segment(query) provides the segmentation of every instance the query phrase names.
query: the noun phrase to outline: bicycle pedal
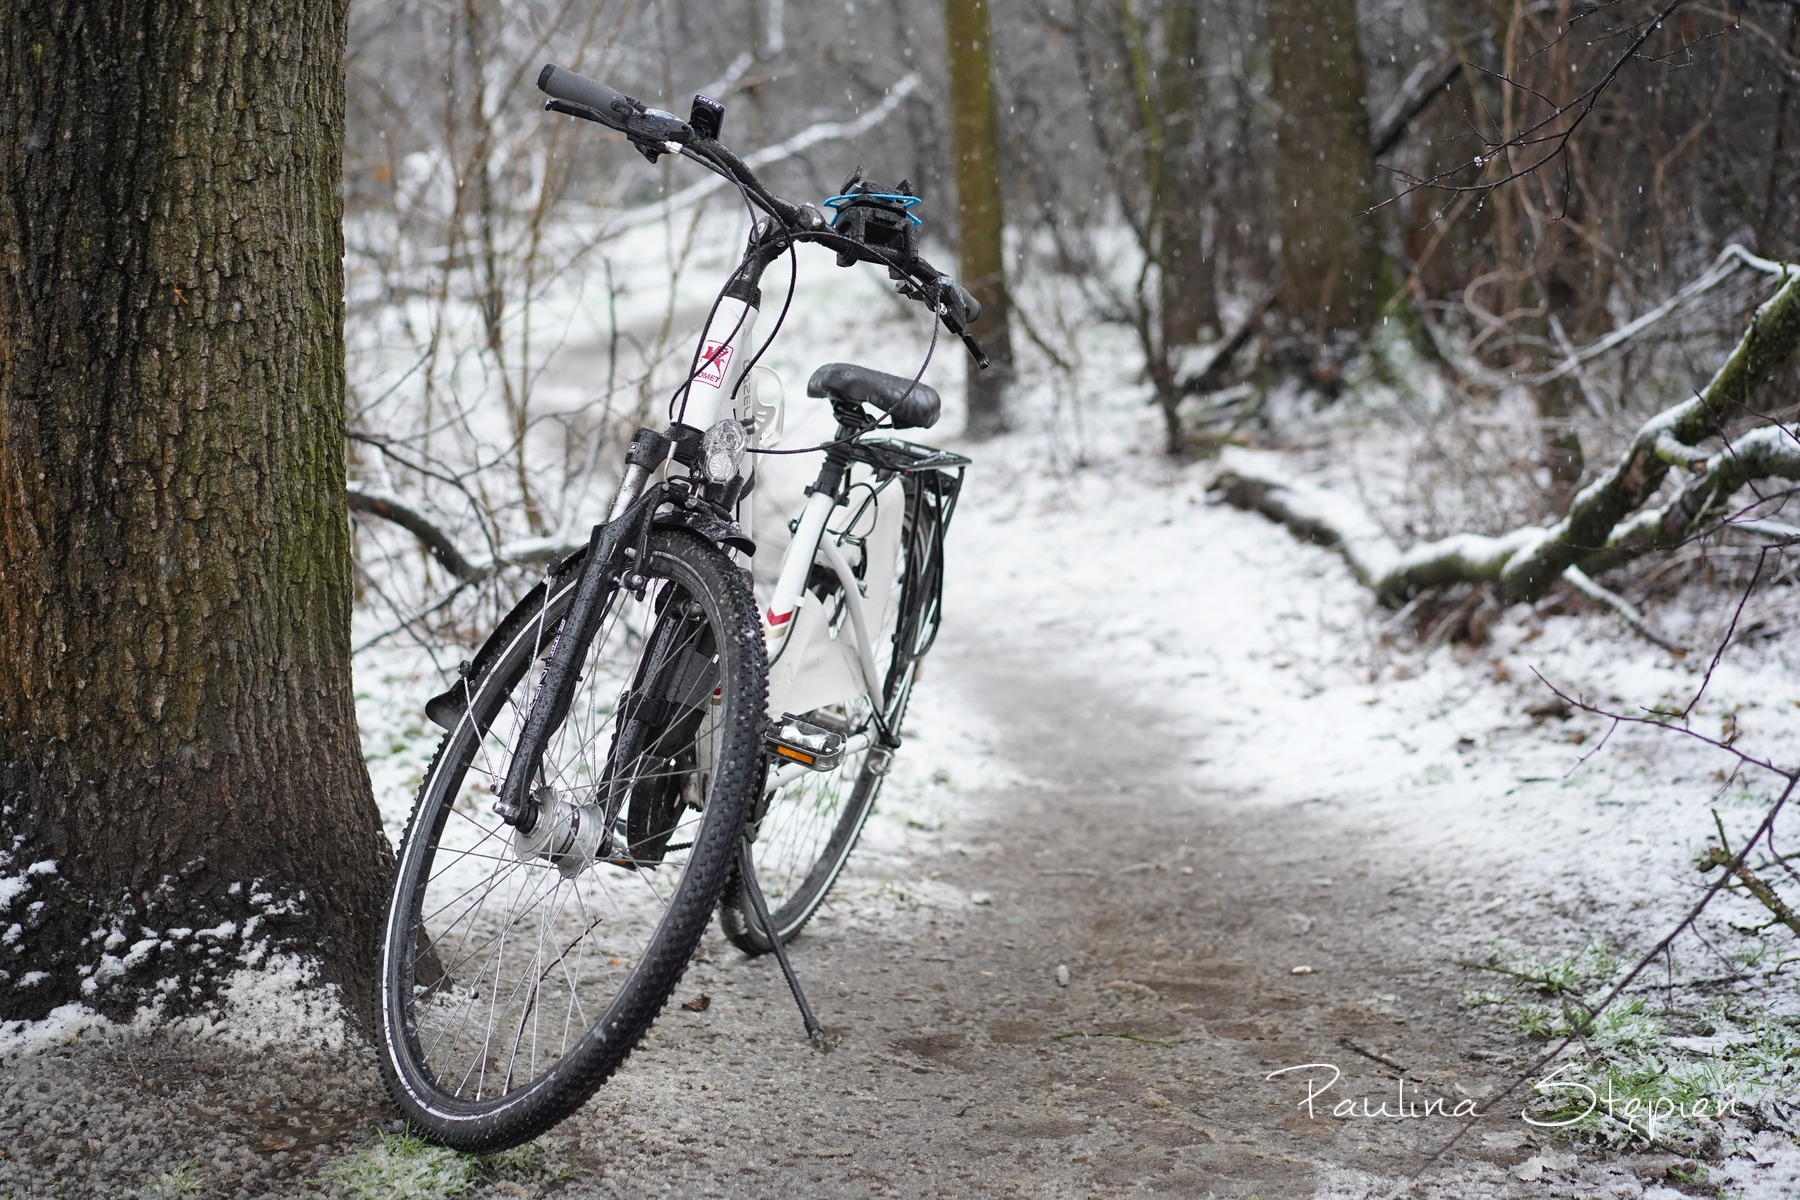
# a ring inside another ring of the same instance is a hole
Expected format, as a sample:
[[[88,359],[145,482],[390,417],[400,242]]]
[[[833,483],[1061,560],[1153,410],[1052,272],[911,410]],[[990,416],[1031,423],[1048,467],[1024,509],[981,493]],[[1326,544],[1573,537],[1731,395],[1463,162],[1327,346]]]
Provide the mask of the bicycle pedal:
[[[785,714],[764,736],[769,753],[819,771],[828,771],[839,765],[844,755],[847,740],[843,734],[789,714]]]

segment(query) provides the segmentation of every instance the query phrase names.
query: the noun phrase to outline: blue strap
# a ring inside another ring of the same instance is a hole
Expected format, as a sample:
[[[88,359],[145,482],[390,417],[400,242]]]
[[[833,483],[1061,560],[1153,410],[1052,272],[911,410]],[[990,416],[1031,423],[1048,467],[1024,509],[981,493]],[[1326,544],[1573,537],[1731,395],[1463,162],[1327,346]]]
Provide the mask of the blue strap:
[[[823,201],[824,206],[835,210],[831,222],[834,228],[838,217],[842,215],[842,210],[859,201],[868,200],[876,200],[899,204],[907,218],[916,226],[922,226],[922,220],[910,211],[912,207],[923,202],[923,197],[884,193],[854,193],[832,196]]]

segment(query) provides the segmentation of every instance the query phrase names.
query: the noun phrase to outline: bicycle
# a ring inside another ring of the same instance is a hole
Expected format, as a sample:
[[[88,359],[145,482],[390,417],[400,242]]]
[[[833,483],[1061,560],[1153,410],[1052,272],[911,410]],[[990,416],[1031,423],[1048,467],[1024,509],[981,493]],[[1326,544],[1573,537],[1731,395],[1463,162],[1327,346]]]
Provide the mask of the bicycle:
[[[862,830],[891,761],[914,680],[940,621],[944,542],[968,458],[874,433],[932,426],[941,400],[922,379],[931,351],[912,380],[837,362],[813,373],[807,394],[830,402],[838,425],[803,507],[766,609],[756,601],[745,562],[755,549],[747,505],[755,454],[781,453],[782,398],[763,398],[750,371],[782,323],[747,357],[765,268],[809,242],[836,250],[839,265],[881,264],[902,294],[925,305],[962,342],[982,367],[987,359],[965,327],[981,313],[974,297],[919,256],[910,187],[886,190],[856,174],[822,208],[778,198],[718,139],[724,107],[699,95],[686,122],[552,64],[538,77],[548,110],[598,123],[623,134],[651,162],[668,153],[698,162],[735,184],[753,220],[743,257],[715,299],[665,428],[635,431],[613,501],[583,550],[552,566],[425,711],[446,733],[421,785],[399,854],[379,960],[380,1065],[389,1090],[414,1130],[462,1151],[491,1152],[534,1138],[579,1106],[616,1070],[672,994],[715,910],[729,939],[749,953],[775,952],[812,1035],[820,1031],[783,947],[819,909]]]

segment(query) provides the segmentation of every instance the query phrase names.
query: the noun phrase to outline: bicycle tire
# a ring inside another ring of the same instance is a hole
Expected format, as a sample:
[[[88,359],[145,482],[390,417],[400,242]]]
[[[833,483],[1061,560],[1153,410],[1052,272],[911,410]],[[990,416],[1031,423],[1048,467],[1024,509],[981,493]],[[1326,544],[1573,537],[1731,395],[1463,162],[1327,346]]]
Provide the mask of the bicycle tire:
[[[576,699],[545,750],[538,821],[527,834],[505,824],[489,808],[577,585],[573,576],[546,589],[539,613],[520,624],[483,673],[465,683],[467,707],[427,770],[402,844],[384,929],[379,986],[380,1065],[389,1091],[415,1131],[459,1151],[491,1152],[529,1141],[575,1110],[617,1069],[673,993],[729,879],[749,807],[762,777],[760,732],[767,682],[755,603],[742,572],[717,547],[687,532],[659,530],[649,537],[642,590],[615,590],[599,631],[585,651]]]
[[[873,761],[874,746],[847,756],[833,771],[803,773],[786,786],[765,791],[756,831],[755,857],[757,876],[770,909],[770,921],[783,943],[791,942],[815,915],[840,876],[874,808],[886,771]],[[872,634],[877,650],[890,646],[883,682],[884,722],[892,731],[900,729],[923,653],[933,639],[939,615],[936,588],[918,586],[918,566],[930,560],[933,541],[923,523],[936,519],[908,496],[899,543],[902,562],[896,576],[897,602],[888,606],[888,620]],[[756,917],[735,873],[720,909],[721,930],[741,951],[755,956],[773,951],[774,944]],[[842,726],[852,734],[870,726],[870,703],[865,698],[803,715],[816,723]],[[911,633],[910,646],[899,643],[902,629]],[[921,609],[905,621],[905,604]]]

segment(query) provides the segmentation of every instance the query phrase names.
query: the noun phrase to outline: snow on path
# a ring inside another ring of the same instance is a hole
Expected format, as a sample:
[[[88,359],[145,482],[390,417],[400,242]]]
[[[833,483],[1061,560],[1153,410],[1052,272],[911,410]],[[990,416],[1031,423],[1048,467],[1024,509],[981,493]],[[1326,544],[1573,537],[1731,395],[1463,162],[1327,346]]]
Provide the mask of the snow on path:
[[[1244,796],[1246,807],[1316,802],[1405,832],[1440,865],[1433,887],[1491,906],[1493,932],[1531,928],[1539,945],[1563,937],[1572,951],[1592,932],[1627,942],[1653,933],[1691,902],[1692,860],[1712,829],[1709,804],[1741,829],[1759,818],[1770,787],[1745,776],[1715,802],[1730,757],[1671,732],[1622,726],[1584,763],[1609,724],[1599,717],[1545,715],[1555,698],[1534,670],[1566,692],[1624,712],[1685,701],[1699,684],[1706,659],[1681,663],[1634,638],[1606,613],[1538,618],[1525,609],[1509,614],[1479,651],[1445,647],[1425,656],[1383,645],[1384,619],[1333,553],[1297,542],[1263,518],[1208,502],[1209,465],[1174,466],[1151,454],[1120,456],[1063,479],[994,465],[1005,456],[987,453],[974,471],[952,540],[948,611],[968,606],[1006,614],[1005,626],[1025,641],[1049,631],[1078,634],[1080,665],[1181,717],[1193,736],[1169,753],[1187,756],[1207,782]],[[1727,655],[1694,716],[1695,729],[1714,736],[1731,720],[1744,744],[1775,754],[1800,742],[1800,682],[1780,642],[1762,642]]]

